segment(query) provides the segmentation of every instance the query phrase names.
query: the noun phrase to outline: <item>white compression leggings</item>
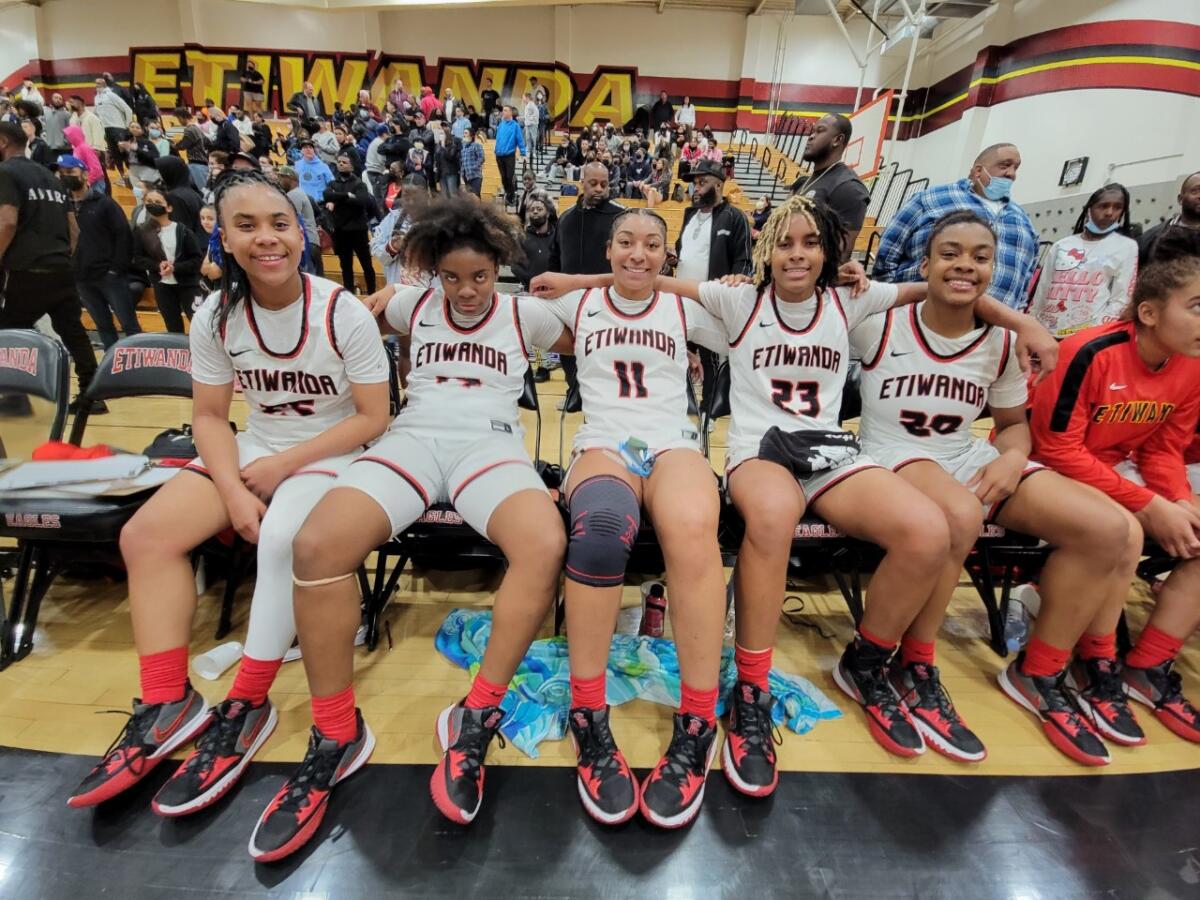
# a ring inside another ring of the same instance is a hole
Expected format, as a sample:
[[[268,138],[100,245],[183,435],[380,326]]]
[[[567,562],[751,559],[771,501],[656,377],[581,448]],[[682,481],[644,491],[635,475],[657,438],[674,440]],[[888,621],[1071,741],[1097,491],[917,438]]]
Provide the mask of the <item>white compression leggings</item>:
[[[257,575],[244,650],[246,656],[261,660],[273,660],[282,658],[293,642],[296,632],[293,607],[292,544],[295,536],[313,508],[335,484],[336,479],[325,474],[304,474],[290,477],[282,483],[273,496],[261,524],[257,555]]]

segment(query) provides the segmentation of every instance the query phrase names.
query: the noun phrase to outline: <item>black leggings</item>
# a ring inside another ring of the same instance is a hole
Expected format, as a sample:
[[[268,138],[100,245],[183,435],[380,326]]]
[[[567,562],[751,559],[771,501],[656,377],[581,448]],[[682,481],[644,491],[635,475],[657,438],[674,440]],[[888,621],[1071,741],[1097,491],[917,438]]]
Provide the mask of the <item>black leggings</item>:
[[[367,294],[373,294],[376,289],[376,279],[370,249],[367,230],[340,230],[332,235],[334,249],[341,267],[343,284],[346,289],[352,292],[356,291],[353,269],[353,259],[356,255],[364,272]]]
[[[184,333],[183,317],[192,318],[194,304],[200,291],[198,285],[167,284],[160,281],[154,287],[156,304],[170,333]]]
[[[64,269],[59,271],[47,272],[9,271],[6,278],[0,273],[3,301],[0,307],[0,329],[19,328],[33,329],[40,316],[49,315],[53,329],[63,341],[73,359],[81,391],[87,388],[98,367],[95,354],[81,320],[82,309],[72,269]]]

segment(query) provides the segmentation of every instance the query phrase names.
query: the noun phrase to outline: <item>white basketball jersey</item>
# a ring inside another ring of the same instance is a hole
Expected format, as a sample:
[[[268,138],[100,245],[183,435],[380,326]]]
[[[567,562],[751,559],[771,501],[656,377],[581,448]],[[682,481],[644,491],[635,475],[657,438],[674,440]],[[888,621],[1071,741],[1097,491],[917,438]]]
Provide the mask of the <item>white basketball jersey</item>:
[[[357,304],[356,298],[331,281],[304,275],[302,301],[270,315],[272,324],[265,335],[259,319],[268,315],[249,300],[238,304],[218,332],[233,368],[236,381],[249,408],[248,431],[277,451],[310,440],[356,412],[351,386],[333,325],[335,311],[340,303]]]
[[[809,302],[813,311],[806,325],[796,330],[783,323],[772,288],[759,292],[751,315],[730,346],[732,418],[728,435],[734,464],[755,453],[764,434],[773,426],[787,432],[806,430],[841,431],[838,419],[849,360],[848,323],[836,291],[819,291]]]
[[[415,305],[410,322],[412,368],[408,376],[406,402],[396,422],[403,428],[428,428],[440,435],[489,432],[521,433],[517,403],[523,391],[529,357],[519,323],[515,298],[506,294],[495,293],[490,311],[476,324],[464,328],[453,321],[448,300],[440,289],[432,288]]]
[[[657,292],[642,312],[630,315],[618,309],[606,289],[587,290],[578,306],[574,328],[575,349],[585,422],[576,436],[575,448],[614,447],[631,437],[644,441],[652,451],[696,446],[698,431],[688,416],[686,322],[682,301],[677,295]]]
[[[862,415],[859,435],[865,452],[911,448],[913,456],[945,461],[969,450],[973,442],[970,426],[988,404],[993,385],[1007,373],[1019,390],[1023,385],[1018,366],[1010,357],[1011,331],[987,325],[956,342],[929,332],[920,322],[920,303],[886,312],[877,349],[870,355],[865,347],[861,380]]]

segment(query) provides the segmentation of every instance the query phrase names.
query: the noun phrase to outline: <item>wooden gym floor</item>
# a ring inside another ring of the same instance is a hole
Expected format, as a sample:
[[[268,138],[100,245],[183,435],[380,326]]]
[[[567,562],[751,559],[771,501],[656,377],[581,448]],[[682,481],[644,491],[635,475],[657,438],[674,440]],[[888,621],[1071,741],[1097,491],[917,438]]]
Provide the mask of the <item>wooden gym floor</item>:
[[[377,898],[383,896],[478,898],[844,898],[1195,898],[1200,875],[1194,798],[1200,785],[1200,748],[1177,739],[1143,713],[1149,744],[1136,750],[1113,748],[1113,764],[1099,772],[1076,766],[1051,748],[1032,719],[1000,694],[993,679],[1003,663],[985,644],[986,618],[965,577],[939,642],[939,662],[957,706],[990,749],[982,765],[955,764],[931,752],[912,762],[891,757],[870,739],[859,712],[832,686],[827,675],[853,626],[840,596],[815,585],[795,592],[787,607],[824,632],[781,621],[775,665],[813,680],[845,714],[802,737],[786,732],[779,754],[782,777],[776,795],[761,802],[735,793],[715,770],[708,778],[704,810],[691,827],[662,832],[639,819],[614,829],[595,825],[578,806],[570,742],[544,743],[537,761],[494,743],[481,815],[468,829],[450,824],[432,807],[427,782],[437,755],[433,730],[436,713],[465,693],[469,676],[435,653],[433,633],[452,606],[487,606],[495,586],[492,574],[407,573],[385,616],[390,634],[375,651],[356,654],[358,699],[379,740],[372,763],[333,794],[329,814],[309,845],[280,864],[254,865],[244,849],[254,821],[305,749],[310,718],[302,663],[285,664],[271,695],[281,714],[279,727],[235,790],[210,809],[179,820],[160,820],[147,805],[175,765],[167,762],[128,793],[93,810],[69,810],[64,799],[121,729],[131,699],[139,689],[123,582],[60,580],[46,597],[32,655],[0,674],[0,899],[92,897]],[[112,402],[110,414],[95,418],[84,439],[139,451],[160,430],[189,420],[188,402],[145,398]],[[613,710],[614,730],[638,778],[654,764],[670,736],[670,709],[636,700]],[[0,435],[14,457],[25,457],[47,432],[48,412],[40,405],[35,419],[0,419]],[[557,460],[559,375],[541,388],[544,417],[542,458]],[[193,656],[212,646],[221,584],[202,596],[191,646]],[[1187,684],[1200,694],[1200,650],[1193,641],[1180,666]],[[1150,596],[1139,586],[1131,592],[1130,621],[1136,632],[1145,618]],[[223,697],[233,670],[215,683],[194,679],[211,702]],[[233,639],[244,634],[249,587],[240,594]],[[723,422],[715,434],[714,465],[723,464]],[[628,587],[625,601],[637,606],[637,587]],[[579,417],[568,418],[568,441]]]
[[[980,603],[965,575],[937,648],[944,679],[961,713],[989,748],[989,758],[980,765],[956,764],[931,752],[916,760],[902,761],[886,753],[870,739],[859,712],[830,682],[828,674],[853,626],[840,595],[817,584],[794,592],[786,607],[815,628],[780,622],[776,667],[811,679],[844,711],[844,718],[820,723],[808,737],[787,733],[780,751],[781,768],[794,771],[977,775],[1094,775],[1053,751],[1032,718],[1003,697],[993,681],[1003,662],[985,644],[986,620]],[[122,725],[118,717],[95,714],[107,709],[126,709],[137,692],[137,672],[123,581],[57,581],[44,603],[32,655],[0,674],[0,746],[88,755],[101,754]],[[433,634],[452,606],[488,606],[495,583],[494,573],[409,572],[385,615],[393,646],[384,639],[375,653],[357,652],[357,690],[363,710],[379,737],[375,763],[433,764],[437,758],[431,729],[437,713],[464,693],[469,677],[434,651]],[[137,398],[112,402],[110,414],[93,418],[84,441],[140,451],[159,430],[189,420],[188,402],[158,398]],[[282,713],[279,728],[258,758],[267,761],[296,761],[304,755],[309,721],[308,696],[301,663],[284,666],[272,694]],[[1150,742],[1137,750],[1113,747],[1113,762],[1102,775],[1200,768],[1200,748],[1178,739],[1143,711],[1139,713]],[[632,766],[649,766],[656,760],[670,733],[670,709],[637,700],[614,711],[615,730]],[[47,412],[40,404],[33,419],[0,419],[0,436],[14,458],[26,457],[46,433]],[[554,408],[564,389],[560,373],[541,388],[543,415],[543,459],[558,459],[558,413]],[[508,765],[564,766],[574,762],[569,742],[542,745],[540,759],[531,761],[513,747],[492,749],[491,761]],[[191,648],[194,655],[213,647],[220,583],[201,597]],[[1194,697],[1200,694],[1200,647],[1193,641],[1179,666]],[[1135,635],[1150,608],[1150,594],[1140,583],[1131,589],[1130,618]],[[232,681],[233,669],[215,684],[193,678],[211,701],[219,699]],[[250,585],[240,594],[232,640],[244,635]],[[714,466],[723,465],[724,421],[714,434]],[[626,605],[638,604],[638,588],[626,587]],[[527,442],[532,453],[532,414],[527,413]],[[234,416],[243,425],[245,409],[238,399]],[[568,444],[579,416],[570,416],[567,425]],[[542,635],[553,633],[548,621]]]

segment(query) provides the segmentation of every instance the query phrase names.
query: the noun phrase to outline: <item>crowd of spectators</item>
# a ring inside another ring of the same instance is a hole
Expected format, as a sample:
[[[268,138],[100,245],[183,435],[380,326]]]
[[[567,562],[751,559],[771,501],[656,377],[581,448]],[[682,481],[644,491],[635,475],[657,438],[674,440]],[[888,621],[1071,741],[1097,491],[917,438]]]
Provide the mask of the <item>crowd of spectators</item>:
[[[211,204],[214,182],[227,168],[261,168],[283,185],[305,228],[305,271],[323,275],[322,250],[336,254],[346,288],[376,287],[375,258],[390,281],[402,276],[402,242],[415,210],[437,194],[482,193],[485,153],[492,152],[503,184],[498,198],[523,221],[525,258],[513,277],[526,284],[545,270],[587,275],[609,270],[603,247],[621,199],[643,199],[647,205],[690,197],[672,261],[684,278],[707,279],[749,271],[749,252],[773,206],[764,196],[748,215],[725,200],[723,188],[734,163],[709,126],[698,126],[691,97],[676,104],[665,91],[643,114],[641,130],[597,122],[552,145],[548,94],[534,79],[515,102],[506,103],[489,77],[482,87],[479,110],[446,91],[394,81],[381,108],[364,89],[350,106],[331,108],[309,82],[285,102],[291,127],[270,128],[265,81],[251,59],[240,74],[241,104],[174,108],[169,129],[144,84],[122,85],[109,72],[96,79],[94,103],[26,82],[0,102],[9,167],[20,171],[0,177],[0,198],[41,171],[60,192],[69,223],[69,290],[61,275],[50,290],[32,290],[8,310],[7,327],[47,314],[87,374],[81,330],[67,324],[72,306],[88,309],[103,347],[139,330],[137,300],[149,286],[168,329],[181,332],[197,301],[220,276],[220,251]],[[1089,199],[1072,234],[1046,253],[1045,276],[1037,272],[1038,236],[1024,210],[1010,197],[1022,159],[1015,145],[998,144],[983,150],[964,179],[919,191],[906,202],[880,235],[873,275],[887,281],[917,280],[926,237],[935,220],[954,210],[969,209],[987,218],[998,235],[997,266],[990,292],[1010,306],[1030,309],[1050,326],[1113,315],[1136,277],[1139,230],[1130,222],[1128,191],[1108,184]],[[818,120],[804,148],[810,168],[791,188],[821,200],[837,213],[847,233],[848,255],[863,224],[870,192],[841,159],[852,134],[849,119],[831,114]],[[1166,227],[1200,227],[1199,174],[1183,182],[1177,215],[1139,238],[1142,254]],[[1091,281],[1107,285],[1093,313],[1063,314],[1078,297],[1068,287],[1079,275],[1055,274],[1078,266],[1096,270]],[[114,178],[133,190],[136,204],[129,218],[111,196]],[[578,198],[561,217],[544,183]],[[21,289],[20,252],[3,262]],[[57,212],[31,218],[43,238]],[[714,360],[703,360],[709,379]]]

